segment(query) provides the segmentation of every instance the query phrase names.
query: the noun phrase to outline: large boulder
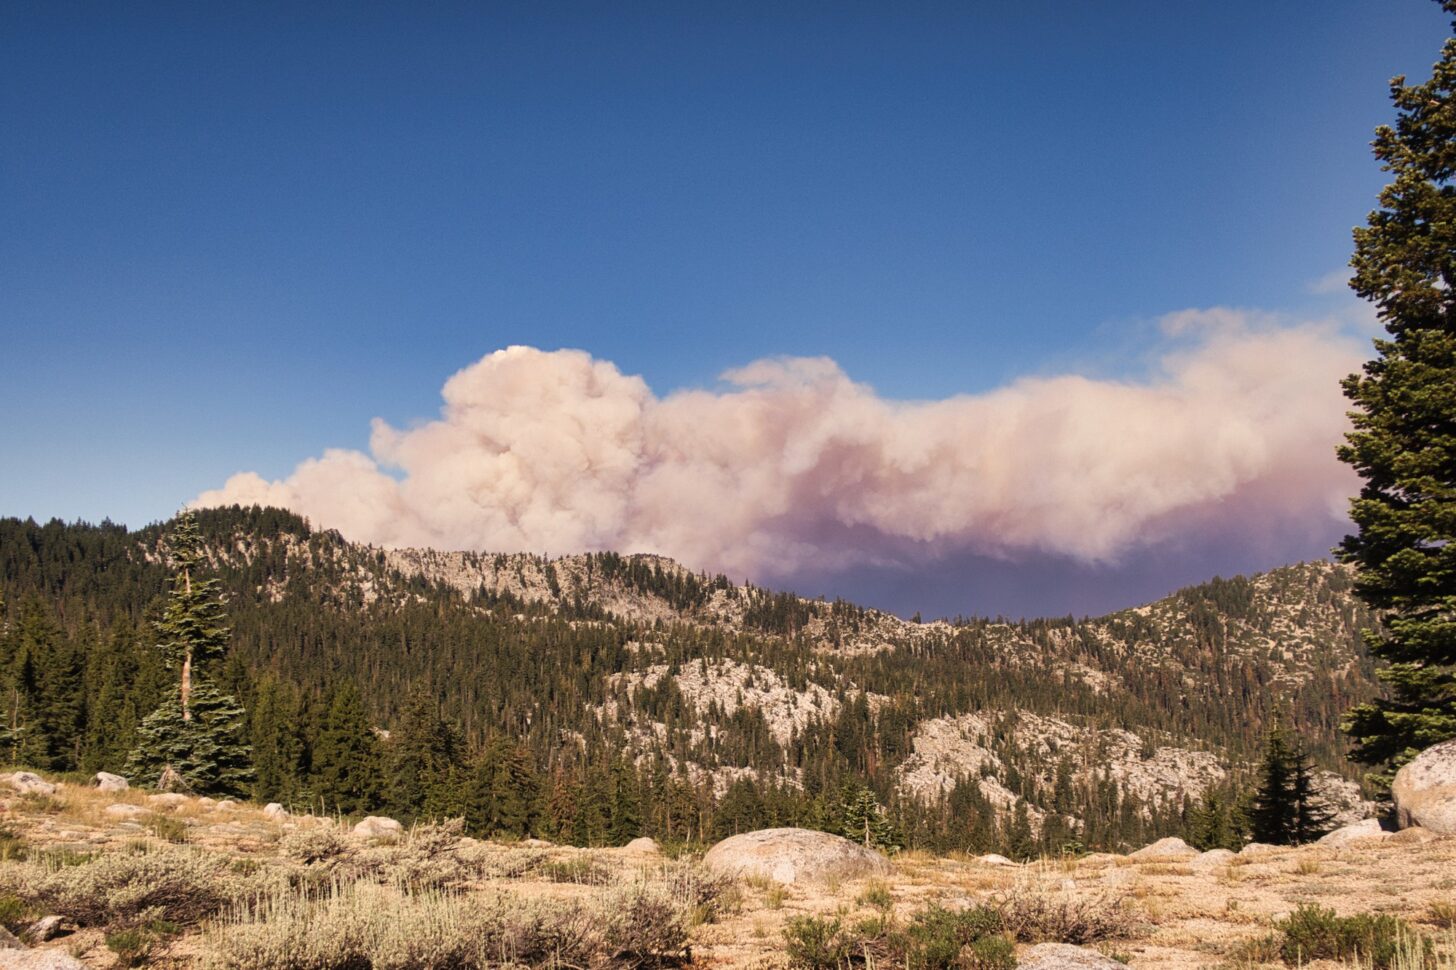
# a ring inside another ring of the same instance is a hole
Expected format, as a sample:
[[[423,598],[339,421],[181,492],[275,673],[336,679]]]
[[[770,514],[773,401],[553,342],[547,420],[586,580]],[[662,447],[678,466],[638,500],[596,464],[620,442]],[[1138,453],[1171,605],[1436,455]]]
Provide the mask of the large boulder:
[[[1379,820],[1370,818],[1331,831],[1317,840],[1320,845],[1339,847],[1356,842],[1381,840],[1389,838],[1392,834],[1382,829]]]
[[[1166,837],[1129,854],[1129,858],[1141,861],[1162,860],[1189,860],[1197,857],[1200,853],[1179,837]]]
[[[746,833],[730,837],[713,846],[704,857],[703,864],[711,870],[728,875],[763,877],[783,884],[820,883],[887,873],[891,866],[883,854],[836,835],[797,828],[774,828]]]
[[[1093,950],[1067,944],[1045,943],[1029,947],[1016,963],[1019,970],[1126,970],[1126,965]]]
[[[34,773],[25,771],[17,771],[5,778],[11,787],[22,794],[35,794],[50,795],[55,793],[57,786],[44,780]]]
[[[1403,829],[1417,824],[1437,834],[1448,835],[1456,834],[1456,738],[1430,747],[1400,769],[1393,780],[1391,791],[1395,806],[1398,826]]]

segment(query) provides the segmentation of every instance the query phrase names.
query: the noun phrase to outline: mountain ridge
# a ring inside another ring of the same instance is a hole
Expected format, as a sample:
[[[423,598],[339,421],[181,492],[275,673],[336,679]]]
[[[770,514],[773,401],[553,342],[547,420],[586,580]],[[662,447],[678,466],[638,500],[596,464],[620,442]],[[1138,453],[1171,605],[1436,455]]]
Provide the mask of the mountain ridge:
[[[1360,801],[1336,726],[1345,707],[1377,690],[1358,632],[1372,620],[1351,593],[1349,569],[1328,562],[1305,563],[1185,588],[1162,600],[1090,619],[913,621],[839,600],[814,600],[698,573],[661,556],[596,553],[559,557],[383,549],[355,544],[280,510],[234,509],[200,511],[208,560],[221,579],[234,625],[232,675],[245,692],[275,678],[310,704],[345,680],[360,684],[369,716],[383,731],[395,728],[411,691],[426,690],[474,745],[505,735],[528,747],[542,772],[585,772],[592,763],[625,757],[640,770],[680,780],[717,807],[734,799],[768,803],[823,798],[854,778],[867,783],[927,840],[970,812],[1006,820],[1023,808],[1034,831],[1063,828],[1093,844],[1178,829],[1193,803],[1246,771],[1265,729],[1281,716],[1294,718],[1327,775],[1327,788],[1351,812]],[[63,627],[128,622],[144,645],[147,617],[165,586],[165,531],[0,520],[0,593],[51,602]]]

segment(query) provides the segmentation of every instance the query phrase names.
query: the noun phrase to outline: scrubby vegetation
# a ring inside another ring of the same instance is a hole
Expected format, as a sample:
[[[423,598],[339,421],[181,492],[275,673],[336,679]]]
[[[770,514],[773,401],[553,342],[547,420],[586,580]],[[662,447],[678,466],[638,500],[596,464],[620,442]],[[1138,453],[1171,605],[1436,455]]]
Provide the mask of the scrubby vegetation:
[[[855,966],[893,965],[915,970],[1000,970],[1016,966],[1014,943],[1050,942],[1081,944],[1125,937],[1131,926],[1121,899],[1102,896],[1077,897],[1020,887],[1013,892],[958,911],[932,904],[899,921],[885,908],[880,916],[851,923],[840,917],[799,916],[789,920],[784,932],[785,951],[792,965],[803,970],[842,970]]]
[[[1278,923],[1274,934],[1251,943],[1245,952],[1248,958],[1263,961],[1280,960],[1290,966],[1303,966],[1316,960],[1344,960],[1372,970],[1418,970],[1437,966],[1434,942],[1406,922],[1390,914],[1368,913],[1340,916],[1332,909],[1307,904],[1301,906],[1287,918]]]

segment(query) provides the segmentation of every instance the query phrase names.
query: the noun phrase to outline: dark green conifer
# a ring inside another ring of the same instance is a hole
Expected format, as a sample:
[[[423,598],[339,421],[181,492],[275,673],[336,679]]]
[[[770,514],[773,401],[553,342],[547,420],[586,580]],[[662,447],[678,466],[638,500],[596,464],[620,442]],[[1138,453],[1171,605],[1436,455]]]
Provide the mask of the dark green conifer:
[[[1377,357],[1344,381],[1354,428],[1339,454],[1365,481],[1350,510],[1359,533],[1347,537],[1337,552],[1358,568],[1356,591],[1385,621],[1367,636],[1372,654],[1386,663],[1379,676],[1389,685],[1389,696],[1354,708],[1344,722],[1359,761],[1385,767],[1380,779],[1428,745],[1456,736],[1456,180],[1456,37],[1449,37],[1428,81],[1410,86],[1399,76],[1390,84],[1397,115],[1395,125],[1377,128],[1373,151],[1393,178],[1380,195],[1380,206],[1355,233],[1352,289],[1376,306],[1390,338],[1376,341]],[[1456,16],[1456,0],[1440,0],[1445,11]]]
[[[180,697],[174,698],[143,719],[137,730],[138,743],[123,771],[137,785],[189,792],[241,796],[248,794],[252,773],[243,708],[229,695],[222,694],[206,680],[196,680],[193,685],[189,719],[183,720]]]
[[[380,807],[383,786],[383,776],[378,736],[366,715],[359,693],[352,681],[342,681],[331,693],[322,716],[312,754],[312,789],[328,810],[351,814],[367,813]]]
[[[841,800],[840,813],[840,834],[867,847],[891,850],[900,849],[900,837],[884,808],[870,789],[862,785],[852,783],[846,786]]]
[[[202,546],[195,515],[189,511],[177,516],[169,541],[173,572],[172,583],[161,619],[156,624],[159,651],[170,667],[179,670],[178,688],[137,729],[137,746],[128,760],[127,773],[138,783],[205,793],[242,794],[251,772],[251,755],[239,702],[204,679],[210,668],[225,654],[230,634],[222,606],[218,579],[201,577]]]

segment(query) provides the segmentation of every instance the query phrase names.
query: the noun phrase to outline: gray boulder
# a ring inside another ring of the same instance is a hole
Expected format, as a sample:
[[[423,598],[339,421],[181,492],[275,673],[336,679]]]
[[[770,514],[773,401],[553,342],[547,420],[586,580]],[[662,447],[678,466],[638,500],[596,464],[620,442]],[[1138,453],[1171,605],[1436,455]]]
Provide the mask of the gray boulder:
[[[23,794],[37,794],[50,795],[56,792],[57,786],[44,780],[34,773],[25,771],[18,771],[11,774],[5,779],[13,789]]]
[[[129,784],[125,777],[106,772],[97,772],[91,781],[92,785],[104,792],[115,792],[129,790]]]
[[[397,821],[391,818],[370,816],[365,818],[355,825],[352,830],[352,835],[359,838],[388,840],[393,841],[399,839],[403,834],[403,826]]]
[[[1377,819],[1369,818],[1331,831],[1317,840],[1317,844],[1338,847],[1357,842],[1376,841],[1389,838],[1392,834],[1382,829]]]
[[[24,933],[25,939],[33,944],[48,941],[64,933],[71,932],[74,927],[66,924],[65,918],[59,915],[48,915],[32,923]]]
[[[1094,950],[1066,944],[1046,943],[1033,946],[1025,951],[1017,963],[1018,970],[1126,970],[1126,966]]]
[[[1428,748],[1398,771],[1392,783],[1391,792],[1395,805],[1398,826],[1402,829],[1417,825],[1441,835],[1456,835],[1456,738]]]
[[[763,877],[783,884],[818,883],[883,874],[890,870],[890,864],[883,854],[841,837],[822,832],[793,828],[775,828],[740,834],[719,842],[704,855],[703,864],[709,869],[726,875]]]

